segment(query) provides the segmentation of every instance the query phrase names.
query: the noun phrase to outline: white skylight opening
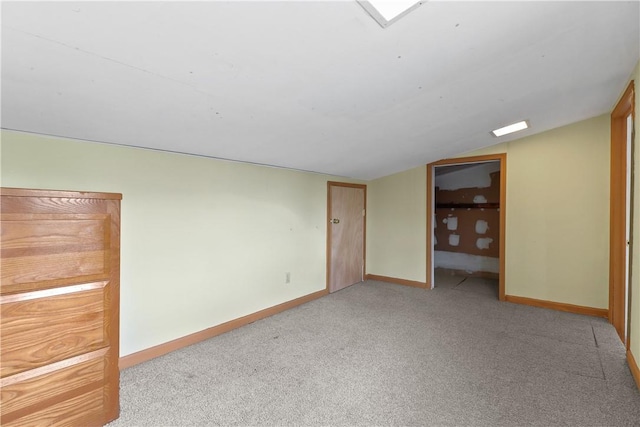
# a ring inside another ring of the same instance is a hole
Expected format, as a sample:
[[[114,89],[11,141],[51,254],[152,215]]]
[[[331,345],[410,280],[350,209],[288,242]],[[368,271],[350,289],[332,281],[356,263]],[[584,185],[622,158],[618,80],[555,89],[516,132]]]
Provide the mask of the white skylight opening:
[[[529,126],[527,121],[521,121],[495,130],[491,132],[494,136],[499,137],[512,133],[523,130],[528,128]]]
[[[426,0],[417,1],[415,0],[357,0],[360,5],[384,28],[388,26],[424,3]]]
[[[368,0],[384,18],[388,21],[390,21],[408,9],[416,3],[415,0]]]

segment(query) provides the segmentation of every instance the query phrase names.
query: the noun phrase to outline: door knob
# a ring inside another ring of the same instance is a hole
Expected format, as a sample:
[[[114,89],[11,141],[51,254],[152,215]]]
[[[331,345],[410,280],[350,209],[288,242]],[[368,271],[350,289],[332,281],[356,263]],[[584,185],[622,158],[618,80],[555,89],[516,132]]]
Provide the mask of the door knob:
[[[334,224],[338,224],[340,221],[339,219],[335,218],[333,219],[331,219],[330,222]]]

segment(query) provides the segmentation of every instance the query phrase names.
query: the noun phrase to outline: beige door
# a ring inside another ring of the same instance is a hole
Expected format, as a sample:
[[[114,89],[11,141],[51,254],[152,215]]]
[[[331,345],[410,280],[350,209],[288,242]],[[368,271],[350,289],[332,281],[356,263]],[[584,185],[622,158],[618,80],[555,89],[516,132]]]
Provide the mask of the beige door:
[[[328,231],[329,263],[328,268],[329,292],[334,292],[364,280],[364,259],[366,186],[362,185],[328,182]]]

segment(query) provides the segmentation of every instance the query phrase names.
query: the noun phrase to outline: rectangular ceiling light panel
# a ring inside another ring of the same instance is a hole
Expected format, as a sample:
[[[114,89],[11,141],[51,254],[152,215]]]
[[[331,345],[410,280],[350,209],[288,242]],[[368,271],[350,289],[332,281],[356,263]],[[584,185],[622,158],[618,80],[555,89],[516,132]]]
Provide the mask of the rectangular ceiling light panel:
[[[497,129],[492,131],[493,136],[500,137],[512,133],[522,130],[527,129],[529,126],[526,121],[522,121]]]

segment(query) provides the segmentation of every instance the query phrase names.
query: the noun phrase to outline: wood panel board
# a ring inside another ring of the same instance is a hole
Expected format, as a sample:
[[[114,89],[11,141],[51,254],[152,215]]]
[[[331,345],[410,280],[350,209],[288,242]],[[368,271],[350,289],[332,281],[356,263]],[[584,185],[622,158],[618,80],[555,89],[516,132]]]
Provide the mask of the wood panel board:
[[[2,215],[1,222],[2,237],[1,246],[3,258],[30,255],[38,255],[97,250],[104,249],[105,228],[109,225],[105,220],[106,215],[99,219],[33,219],[29,218],[19,219],[10,219],[5,217],[9,215]]]
[[[2,333],[0,340],[2,350],[0,358],[0,376],[4,377],[55,362],[106,346],[107,342],[104,329],[105,313],[104,289],[59,295],[54,297],[14,302],[1,305],[2,311],[1,325]]]
[[[99,426],[103,425],[102,419],[103,413],[103,394],[101,388],[90,387],[86,387],[89,391],[85,393],[42,408],[36,411],[19,418],[1,422],[4,427],[26,427],[81,426]]]
[[[37,405],[41,402],[69,393],[93,383],[102,382],[106,362],[103,351],[102,355],[67,367],[20,381],[18,378],[16,382],[2,386],[0,405],[0,413],[4,420],[20,417],[18,411],[23,411]]]

